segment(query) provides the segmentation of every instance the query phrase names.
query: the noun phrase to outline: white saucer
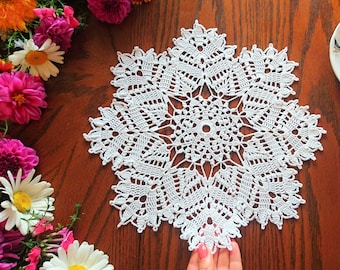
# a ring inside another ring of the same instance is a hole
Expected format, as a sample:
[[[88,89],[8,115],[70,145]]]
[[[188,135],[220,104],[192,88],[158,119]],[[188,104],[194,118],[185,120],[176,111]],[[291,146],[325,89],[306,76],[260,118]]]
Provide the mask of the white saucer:
[[[335,40],[337,40],[337,43],[340,47],[340,22],[335,29],[330,40],[329,48],[329,52],[330,62],[334,72],[338,80],[340,81],[340,48],[337,49],[335,46]]]

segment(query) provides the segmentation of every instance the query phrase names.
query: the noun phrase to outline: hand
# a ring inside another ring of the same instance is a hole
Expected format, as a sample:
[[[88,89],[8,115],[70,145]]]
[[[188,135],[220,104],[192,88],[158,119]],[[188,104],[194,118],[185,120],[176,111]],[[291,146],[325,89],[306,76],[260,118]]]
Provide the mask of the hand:
[[[201,244],[197,250],[193,251],[188,265],[187,270],[243,270],[242,266],[241,255],[240,250],[238,244],[234,241],[232,241],[232,250],[230,251],[227,249],[221,249],[217,250],[215,254],[211,254],[210,250],[206,246],[205,244]]]

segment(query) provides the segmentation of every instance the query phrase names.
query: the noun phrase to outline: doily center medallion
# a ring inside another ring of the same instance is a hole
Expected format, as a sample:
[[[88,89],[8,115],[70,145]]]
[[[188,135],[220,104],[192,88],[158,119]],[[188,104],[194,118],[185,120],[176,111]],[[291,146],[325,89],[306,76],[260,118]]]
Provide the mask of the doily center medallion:
[[[145,52],[136,46],[131,53],[118,53],[118,64],[111,68],[115,78],[111,82],[117,89],[110,107],[99,108],[101,116],[89,119],[93,130],[83,136],[90,143],[89,153],[99,154],[103,164],[112,163],[112,169],[118,177],[118,184],[113,186],[116,196],[110,203],[120,211],[120,225],[131,223],[141,232],[149,225],[156,231],[164,219],[181,230],[181,238],[188,241],[189,250],[195,250],[203,241],[214,253],[217,248],[231,248],[231,238],[241,237],[239,228],[254,219],[265,228],[269,221],[281,229],[284,218],[299,218],[296,209],[305,202],[298,193],[302,185],[295,177],[303,162],[315,158],[314,152],[323,149],[320,140],[326,130],[317,126],[319,115],[309,114],[307,106],[299,106],[297,100],[286,100],[290,95],[295,94],[291,86],[297,79],[292,72],[297,63],[288,60],[286,50],[278,51],[271,44],[263,51],[254,45],[251,50],[243,49],[238,57],[234,57],[236,46],[226,45],[225,34],[217,34],[216,29],[206,29],[196,21],[192,29],[182,29],[181,37],[174,39],[174,47],[158,55],[151,49]]]

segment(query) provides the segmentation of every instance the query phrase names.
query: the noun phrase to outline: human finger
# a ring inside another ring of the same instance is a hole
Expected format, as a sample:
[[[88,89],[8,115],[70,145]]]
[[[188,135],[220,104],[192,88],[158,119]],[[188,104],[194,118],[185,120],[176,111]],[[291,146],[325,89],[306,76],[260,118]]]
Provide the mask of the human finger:
[[[198,267],[199,270],[215,270],[216,268],[216,264],[214,264],[214,261],[213,256],[210,251],[204,243],[201,243],[198,249],[199,262]]]
[[[229,250],[225,248],[223,249],[218,250],[218,260],[216,266],[217,264],[217,270],[229,270]]]
[[[241,257],[241,254],[239,246],[236,241],[231,241],[232,249],[229,254],[229,269],[232,270],[241,270],[243,269]]]
[[[198,250],[194,250],[196,251],[193,251],[189,260],[189,261],[188,265],[187,270],[199,270],[198,265],[199,265],[199,261]]]

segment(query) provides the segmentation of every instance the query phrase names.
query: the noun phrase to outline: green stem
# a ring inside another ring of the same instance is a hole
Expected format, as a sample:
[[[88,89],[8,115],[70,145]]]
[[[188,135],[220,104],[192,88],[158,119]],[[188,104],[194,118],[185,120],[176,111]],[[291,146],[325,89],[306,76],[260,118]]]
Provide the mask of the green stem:
[[[4,119],[4,124],[5,126],[0,128],[1,132],[2,130],[2,134],[1,138],[5,138],[6,134],[7,136],[9,126],[7,118],[5,121]]]
[[[68,226],[69,229],[72,229],[77,220],[81,219],[79,217],[79,216],[81,205],[82,204],[75,204],[75,212],[71,217],[71,222]]]

